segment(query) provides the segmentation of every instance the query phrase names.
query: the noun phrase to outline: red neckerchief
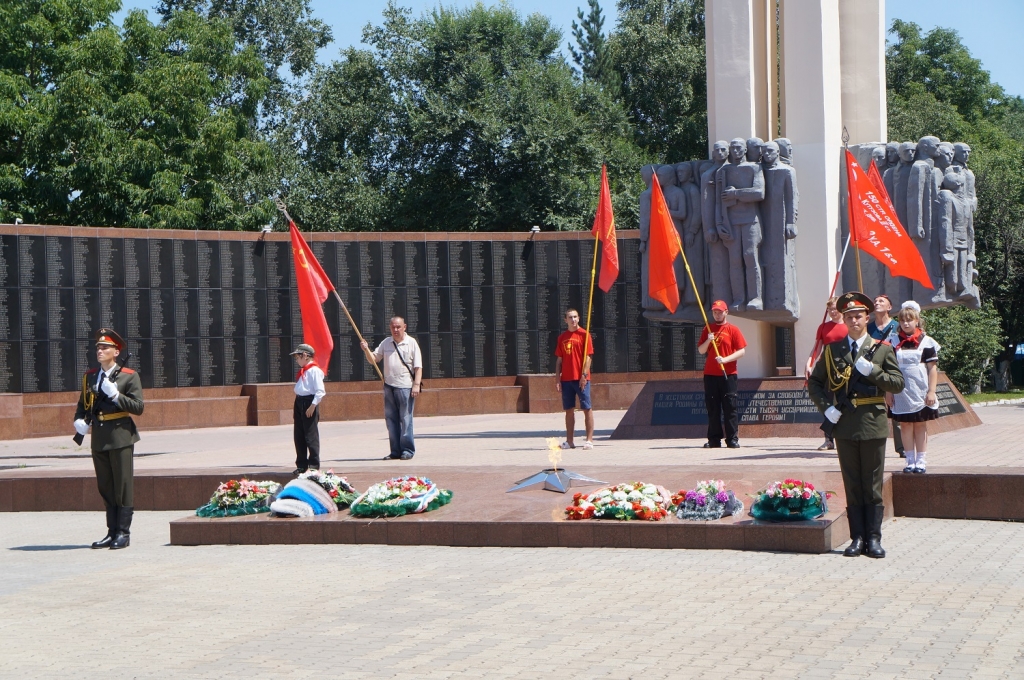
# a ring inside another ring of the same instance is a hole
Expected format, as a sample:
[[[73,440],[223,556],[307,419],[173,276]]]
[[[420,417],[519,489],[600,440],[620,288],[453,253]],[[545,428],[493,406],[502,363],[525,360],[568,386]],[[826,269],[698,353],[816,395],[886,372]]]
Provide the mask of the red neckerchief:
[[[310,368],[314,367],[318,367],[315,360],[311,360],[311,361],[299,369],[296,380],[300,380],[303,376]]]
[[[920,328],[916,328],[913,334],[909,336],[906,335],[902,329],[898,333],[900,340],[897,345],[897,349],[906,347],[908,349],[914,349],[918,347],[923,334]]]

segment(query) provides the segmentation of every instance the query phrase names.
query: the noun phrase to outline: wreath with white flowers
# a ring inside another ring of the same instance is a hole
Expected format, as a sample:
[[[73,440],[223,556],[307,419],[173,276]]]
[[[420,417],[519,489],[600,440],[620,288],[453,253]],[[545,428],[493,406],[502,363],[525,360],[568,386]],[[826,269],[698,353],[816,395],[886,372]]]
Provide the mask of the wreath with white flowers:
[[[669,492],[662,486],[641,482],[628,482],[599,489],[589,494],[576,493],[573,497],[573,503],[564,510],[569,520],[602,519],[659,521],[668,515],[668,508],[671,502]]]
[[[351,514],[358,517],[393,517],[432,511],[449,503],[453,495],[450,490],[441,489],[427,477],[406,476],[394,478],[372,485],[352,503],[350,510]]]
[[[196,515],[200,517],[223,517],[247,515],[268,512],[272,495],[279,490],[281,485],[272,481],[253,481],[243,478],[239,480],[229,480],[219,485],[209,502],[196,510]]]

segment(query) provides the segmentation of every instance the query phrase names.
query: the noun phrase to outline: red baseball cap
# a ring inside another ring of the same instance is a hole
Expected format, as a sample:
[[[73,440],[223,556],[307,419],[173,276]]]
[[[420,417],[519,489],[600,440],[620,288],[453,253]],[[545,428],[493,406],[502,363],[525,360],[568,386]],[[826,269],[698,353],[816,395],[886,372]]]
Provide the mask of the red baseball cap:
[[[712,311],[728,311],[728,306],[726,302],[722,300],[715,300],[711,307]]]

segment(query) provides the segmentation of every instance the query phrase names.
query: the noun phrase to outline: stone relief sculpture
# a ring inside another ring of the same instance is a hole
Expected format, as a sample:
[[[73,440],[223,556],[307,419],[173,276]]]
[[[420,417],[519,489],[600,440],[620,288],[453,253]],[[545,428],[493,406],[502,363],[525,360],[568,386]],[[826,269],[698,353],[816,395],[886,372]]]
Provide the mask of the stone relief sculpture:
[[[781,323],[793,322],[800,315],[796,284],[795,246],[798,195],[791,143],[785,137],[769,142],[753,137],[714,142],[709,159],[689,161],[642,170],[645,183],[650,187],[650,173],[656,172],[687,257],[697,289],[691,284],[681,260],[677,261],[676,275],[680,293],[680,305],[673,315],[646,294],[647,261],[646,248],[649,227],[650,191],[641,194],[641,242],[645,316],[653,319],[701,322],[698,298],[708,307],[714,299],[726,300],[736,315]]]
[[[898,218],[925,261],[934,290],[907,279],[891,277],[886,267],[872,258],[862,259],[863,285],[867,294],[887,293],[895,305],[913,299],[926,309],[961,303],[973,308],[980,306],[975,255],[974,215],[977,210],[974,173],[969,169],[970,148],[968,144],[944,142],[933,136],[924,136],[917,142],[860,144],[850,147],[860,163],[877,162],[883,153],[885,158],[883,181]],[[856,288],[856,267],[844,267],[843,286],[847,291]],[[844,222],[843,240],[848,232],[844,204],[842,213]],[[898,159],[894,165],[891,161],[894,147]]]
[[[656,173],[660,185],[673,223],[682,244],[684,237],[684,222],[687,215],[687,200],[686,193],[676,183],[676,170],[674,165],[662,165],[657,168]],[[676,281],[680,290],[680,301],[682,301],[684,289],[690,287],[683,284],[688,281],[682,258],[678,258],[674,264]]]
[[[686,210],[681,237],[683,248],[690,266],[694,281],[699,289],[701,301],[705,296],[705,245],[702,225],[703,221],[701,196],[700,190],[694,180],[694,167],[700,165],[692,162],[683,162],[675,165],[677,185],[684,192],[685,198]],[[679,301],[685,305],[698,305],[698,298],[696,293],[684,271],[685,290]]]
[[[758,253],[762,237],[758,205],[764,197],[764,179],[760,164],[747,160],[748,154],[752,154],[745,139],[737,138],[730,142],[729,161],[716,171],[716,222],[720,238],[725,242],[729,255],[729,270],[732,293],[730,308],[738,312],[763,310],[761,267]],[[755,142],[756,157],[760,159],[760,148],[756,140],[750,140]]]
[[[764,274],[763,299],[765,309],[783,309],[791,313],[795,319],[799,316],[799,301],[796,293],[795,254],[793,241],[797,236],[796,222],[798,195],[794,168],[780,163],[778,145],[774,141],[763,144],[761,156],[765,188],[765,196],[760,206],[763,235],[761,250],[762,269]]]
[[[732,300],[732,292],[728,269],[729,256],[725,243],[720,237],[716,221],[716,209],[717,195],[715,179],[718,170],[728,160],[729,148],[728,142],[721,140],[714,143],[711,154],[711,166],[702,173],[700,180],[700,190],[702,210],[702,224],[707,253],[707,275],[705,280],[710,282],[710,295],[713,299]]]

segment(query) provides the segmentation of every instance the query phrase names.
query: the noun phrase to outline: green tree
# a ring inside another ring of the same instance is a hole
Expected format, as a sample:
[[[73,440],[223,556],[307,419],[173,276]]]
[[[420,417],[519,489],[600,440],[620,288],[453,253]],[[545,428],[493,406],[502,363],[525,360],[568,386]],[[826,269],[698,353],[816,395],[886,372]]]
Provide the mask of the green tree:
[[[267,221],[274,212],[269,200],[248,191],[248,178],[272,166],[271,148],[255,134],[256,114],[268,88],[266,66],[254,48],[236,49],[230,24],[180,11],[158,26],[150,23],[142,12],[131,12],[120,31],[110,20],[119,3],[107,0],[73,0],[56,4],[42,0],[17,0],[0,6],[0,40],[17,48],[6,51],[0,63],[0,168],[0,204],[5,222],[20,216],[25,222],[193,229],[252,229]]]
[[[894,20],[890,33],[894,36],[886,52],[889,139],[914,140],[931,133],[947,140],[968,142],[972,148],[970,166],[975,173],[979,207],[975,220],[979,281],[984,302],[997,310],[1006,342],[996,352],[997,389],[1007,390],[1009,365],[1018,344],[1024,341],[1024,131],[1024,100],[1006,95],[963,45],[955,30],[936,28],[924,35],[916,24]]]
[[[525,230],[535,223],[557,229],[588,228],[597,197],[601,163],[608,163],[617,206],[628,225],[640,187],[635,171],[643,163],[624,112],[598,85],[580,81],[557,51],[562,37],[542,15],[523,18],[507,5],[487,8],[480,4],[464,10],[440,8],[415,20],[408,11],[389,2],[382,25],[366,27],[363,38],[372,50],[351,49],[313,79],[309,95],[299,108],[304,169],[289,193],[290,203],[309,228],[346,230],[451,231]]]
[[[633,124],[636,143],[652,157],[666,163],[707,157],[707,106],[704,7],[704,0],[618,0],[618,25],[609,40],[614,66],[621,80],[621,99]]]
[[[930,310],[924,313],[926,332],[940,344],[938,367],[945,372],[961,393],[969,394],[981,391],[983,378],[993,358],[1001,349],[1003,339],[999,314],[989,306],[984,305],[978,311],[959,306]]]

